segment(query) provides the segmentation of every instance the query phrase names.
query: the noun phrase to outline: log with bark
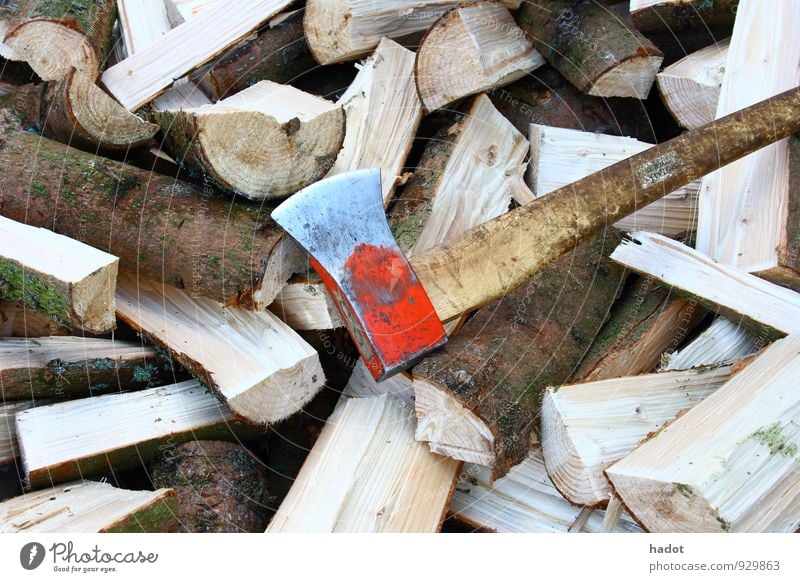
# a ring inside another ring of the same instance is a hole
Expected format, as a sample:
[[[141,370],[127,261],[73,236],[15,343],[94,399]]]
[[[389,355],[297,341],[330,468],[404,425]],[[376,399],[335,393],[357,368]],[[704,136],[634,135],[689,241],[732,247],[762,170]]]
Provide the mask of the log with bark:
[[[33,337],[73,335],[73,330],[38,312],[26,308],[24,304],[0,300],[0,337]]]
[[[168,383],[173,378],[174,372],[171,362],[153,348],[139,343],[102,339],[74,337],[41,337],[33,339],[0,338],[0,392],[4,400],[25,400],[45,398],[80,398],[111,392],[135,390]]]
[[[65,325],[96,333],[105,333],[115,328],[114,295],[119,261],[117,257],[51,231],[26,225],[0,216],[0,298],[24,303],[30,309],[41,312],[50,318]]]
[[[608,230],[580,245],[531,279],[528,284],[480,310],[442,350],[425,359],[413,369],[418,421],[416,439],[429,442],[432,451],[490,467],[492,480],[500,478],[527,456],[538,421],[541,394],[547,386],[561,384],[570,377],[602,325],[624,279],[624,272],[606,258],[620,238],[614,230]]]
[[[505,85],[523,77],[544,64],[544,59],[525,36],[506,7],[497,2],[478,2],[470,4],[461,4],[445,13],[426,33],[417,52],[415,68],[416,85],[425,110],[431,111],[447,106],[467,96]],[[457,60],[452,59],[454,54],[460,55]]]
[[[51,488],[32,492],[0,503],[0,532],[7,533],[113,533],[173,532],[177,526],[175,490],[159,489],[155,491],[134,491],[117,488],[108,483],[89,481],[75,481]]]
[[[257,430],[238,421],[236,416],[207,390],[195,381],[190,381],[136,392],[99,396],[47,405],[18,412],[16,416],[18,438],[24,470],[25,485],[34,489],[74,479],[138,466],[182,442],[195,439],[222,439],[237,440],[239,435]]]
[[[547,472],[560,492],[574,504],[594,507],[606,505],[613,492],[603,472],[609,466],[629,453],[651,433],[657,430],[720,388],[731,376],[730,366],[713,367],[626,377],[576,384],[547,389],[542,403],[541,440]]]
[[[517,15],[517,22],[542,55],[582,92],[601,97],[626,97],[646,99],[664,56],[653,43],[636,30],[630,27],[615,13],[591,0],[545,0],[534,3],[524,3]]]
[[[431,453],[424,444],[414,441],[413,409],[391,396],[383,395],[370,398],[342,398],[329,419],[303,466],[294,484],[269,525],[267,532],[352,532],[433,533],[439,530],[457,477],[459,462]]]
[[[262,463],[240,444],[223,441],[197,440],[182,443],[150,464],[149,471],[152,482],[156,487],[174,489],[177,499],[176,515],[179,532],[212,533],[245,532],[250,533],[263,532],[267,525],[269,510],[268,474]]]
[[[167,138],[168,151],[181,163],[207,177],[224,189],[233,191],[253,200],[288,196],[324,176],[332,166],[341,148],[345,129],[344,113],[341,106],[287,85],[263,81],[212,105],[157,111],[155,117]]]
[[[688,55],[677,62],[663,69],[657,76],[657,84],[661,98],[673,118],[685,129],[694,129],[712,121],[716,115],[729,47],[731,39],[726,39]]]
[[[676,241],[652,233],[639,232],[632,234],[632,240],[625,241],[612,253],[611,258],[625,267],[654,278],[673,288],[675,292],[697,300],[711,311],[717,311],[735,322],[740,322],[760,336],[775,338],[789,333],[800,333],[800,294],[716,261]]]
[[[68,2],[32,0],[21,0],[7,6],[13,9],[13,16],[4,41],[13,52],[13,59],[26,61],[44,81],[58,81],[65,77],[71,68],[75,68],[93,81],[104,63],[111,49],[112,30],[116,16],[116,2],[112,0],[76,0]]]
[[[168,350],[174,359],[205,385],[212,389],[233,412],[253,423],[273,423],[288,417],[302,408],[326,384],[318,353],[295,332],[269,311],[252,311],[235,307],[226,308],[211,299],[191,296],[176,288],[136,279],[128,272],[120,275],[117,303],[118,316],[150,341]]]
[[[800,491],[797,486],[798,460],[800,456],[800,393],[797,389],[797,379],[800,372],[800,336],[793,335],[776,342],[713,394],[606,471],[616,491],[637,520],[651,532],[794,532],[800,525]]]
[[[666,31],[674,35],[680,34],[683,29],[702,29],[729,30],[733,27],[739,5],[739,0],[655,0],[631,0],[629,9],[631,21],[636,28],[643,32],[651,32]]]
[[[15,120],[6,112],[1,122],[0,159],[6,169],[0,201],[0,215],[36,226],[45,227],[116,255],[129,268],[138,268],[140,276],[163,281],[182,288],[189,294],[200,295],[225,302],[266,307],[293,273],[306,270],[306,257],[269,218],[269,208],[252,207],[221,198],[209,184],[202,188],[126,164],[94,156],[18,129]]]
[[[632,138],[578,130],[531,124],[529,135],[531,151],[531,160],[527,177],[533,197],[539,197],[654,146]],[[700,181],[693,181],[618,221],[615,226],[623,231],[648,230],[671,236],[695,230]]]
[[[800,290],[800,235],[798,231],[800,205],[796,176],[798,151],[790,153],[790,143],[787,137],[705,177],[702,183],[696,248],[720,262],[757,274],[775,282]],[[792,0],[775,0],[767,11],[763,9],[763,3],[752,0],[741,0],[727,58],[717,112],[717,118],[796,86],[800,83],[800,43],[796,42],[794,24],[800,21],[800,4]]]

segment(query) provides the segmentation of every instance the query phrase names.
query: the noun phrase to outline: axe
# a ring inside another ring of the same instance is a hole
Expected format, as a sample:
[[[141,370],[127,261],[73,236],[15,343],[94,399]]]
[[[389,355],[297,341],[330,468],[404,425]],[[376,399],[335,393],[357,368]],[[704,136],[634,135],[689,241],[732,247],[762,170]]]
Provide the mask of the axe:
[[[800,86],[719,119],[606,168],[485,223],[408,260],[398,246],[387,224],[381,193],[380,169],[353,171],[322,180],[298,192],[273,211],[272,217],[310,256],[310,262],[330,292],[364,361],[377,381],[405,369],[448,340],[442,323],[501,297],[597,231],[687,183],[800,130]]]

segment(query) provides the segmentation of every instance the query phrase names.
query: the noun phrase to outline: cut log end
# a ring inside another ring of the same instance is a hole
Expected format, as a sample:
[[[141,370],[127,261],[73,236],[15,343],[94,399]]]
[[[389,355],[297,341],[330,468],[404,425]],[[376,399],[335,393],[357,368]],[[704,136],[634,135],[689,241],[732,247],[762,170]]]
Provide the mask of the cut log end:
[[[638,56],[625,61],[606,72],[595,81],[587,93],[592,96],[603,97],[631,97],[643,100],[647,98],[663,60],[663,56]]]
[[[53,21],[43,20],[31,20],[14,27],[6,37],[5,44],[12,49],[15,59],[26,61],[37,74],[45,81],[56,81],[66,76],[73,67],[92,78],[97,75],[99,68],[99,58],[86,36],[70,27]]]
[[[304,28],[309,48],[315,60],[321,64],[329,64],[345,61],[360,55],[360,50],[353,54],[354,50],[349,32],[349,21],[351,17],[350,0],[326,0],[307,3],[304,21]]]

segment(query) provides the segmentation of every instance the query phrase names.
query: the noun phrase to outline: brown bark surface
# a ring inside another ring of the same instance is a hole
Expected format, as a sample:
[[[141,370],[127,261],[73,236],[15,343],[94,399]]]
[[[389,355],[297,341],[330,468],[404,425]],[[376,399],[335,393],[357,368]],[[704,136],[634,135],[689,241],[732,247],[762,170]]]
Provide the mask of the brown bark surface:
[[[733,27],[739,0],[665,0],[665,1],[642,10],[636,10],[630,14],[631,21],[636,28],[643,32],[669,32],[672,36],[686,29],[722,29],[722,37],[730,34]]]

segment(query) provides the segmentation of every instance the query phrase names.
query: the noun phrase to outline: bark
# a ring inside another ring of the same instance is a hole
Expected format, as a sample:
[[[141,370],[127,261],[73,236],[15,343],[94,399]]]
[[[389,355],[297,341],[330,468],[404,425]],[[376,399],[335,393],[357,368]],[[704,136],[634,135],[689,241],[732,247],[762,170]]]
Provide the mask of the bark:
[[[660,3],[644,9],[633,9],[630,14],[631,21],[636,28],[643,32],[667,32],[673,36],[687,29],[720,29],[723,35],[731,33],[735,19],[739,0],[665,0]]]
[[[174,489],[178,499],[177,517],[180,524],[179,531],[192,533],[263,532],[266,528],[270,511],[269,500],[270,494],[267,488],[268,476],[265,466],[241,445],[222,441],[207,441],[197,440],[181,444],[168,454],[152,462],[150,468],[151,479],[156,487]]]

